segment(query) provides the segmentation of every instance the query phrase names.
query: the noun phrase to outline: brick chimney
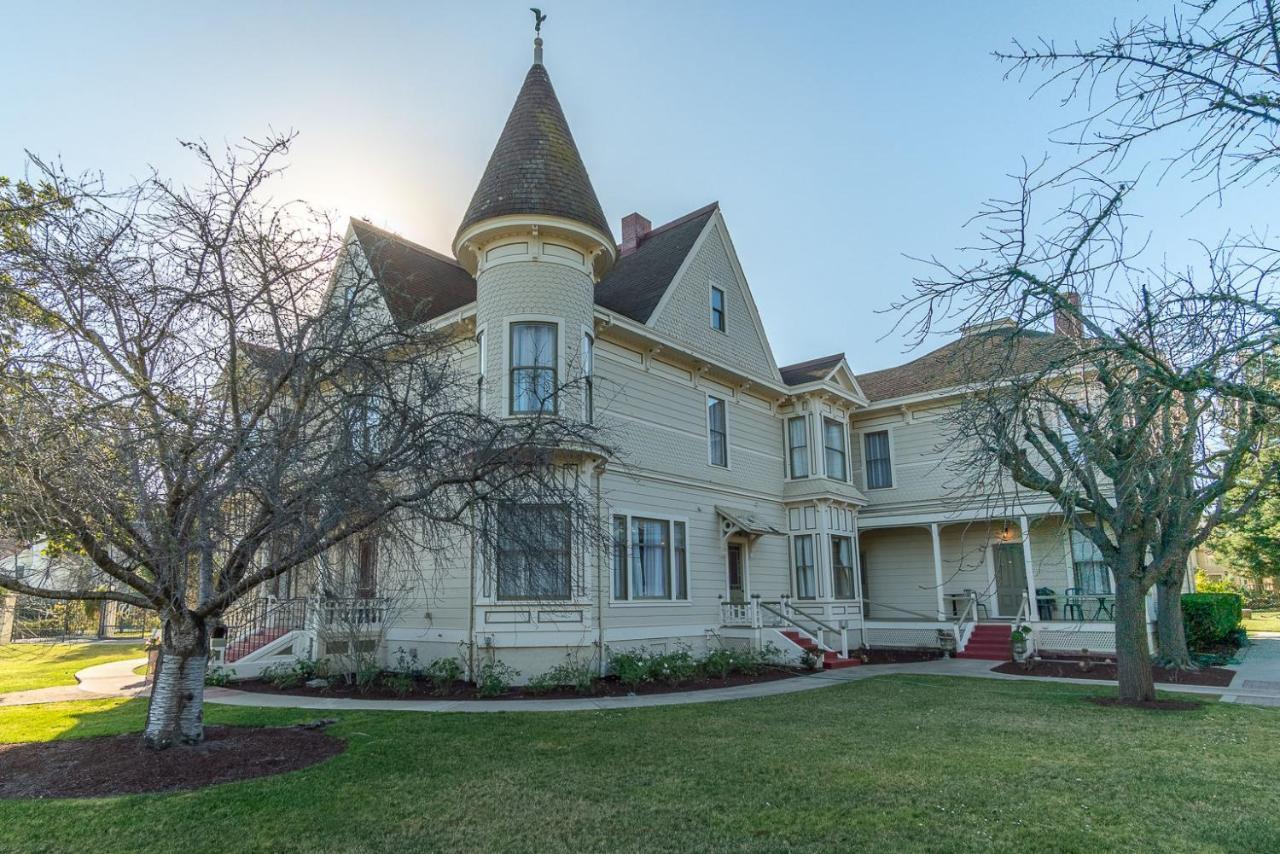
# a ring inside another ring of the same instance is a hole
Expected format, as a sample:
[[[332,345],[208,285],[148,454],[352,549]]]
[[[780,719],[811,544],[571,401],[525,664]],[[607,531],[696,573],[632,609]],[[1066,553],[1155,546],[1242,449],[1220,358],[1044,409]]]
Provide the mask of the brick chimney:
[[[638,213],[633,212],[622,219],[622,240],[620,248],[620,256],[626,256],[636,251],[641,241],[650,231],[652,226],[649,220]]]
[[[1082,324],[1079,318],[1062,309],[1057,309],[1054,315],[1054,330],[1056,334],[1076,338],[1081,338],[1083,334]],[[1078,311],[1081,305],[1081,299],[1079,293],[1074,291],[1067,291],[1062,296]]]

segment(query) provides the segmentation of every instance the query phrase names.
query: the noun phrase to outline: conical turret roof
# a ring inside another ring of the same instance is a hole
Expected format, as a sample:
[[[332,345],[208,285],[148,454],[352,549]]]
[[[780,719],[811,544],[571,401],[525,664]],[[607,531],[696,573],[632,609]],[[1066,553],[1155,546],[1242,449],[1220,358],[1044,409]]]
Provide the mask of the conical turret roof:
[[[478,221],[506,215],[532,214],[564,217],[595,228],[612,240],[612,235],[545,68],[541,63],[536,62],[530,69],[458,231],[459,235]]]

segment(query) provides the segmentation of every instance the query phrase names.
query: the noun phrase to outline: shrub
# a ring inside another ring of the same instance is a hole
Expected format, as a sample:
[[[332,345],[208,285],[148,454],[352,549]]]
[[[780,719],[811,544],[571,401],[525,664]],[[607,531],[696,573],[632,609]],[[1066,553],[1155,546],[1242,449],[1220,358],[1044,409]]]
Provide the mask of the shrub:
[[[366,693],[378,682],[382,675],[382,671],[375,661],[370,660],[361,663],[355,673],[355,684],[358,691],[362,693]]]
[[[508,691],[514,679],[520,675],[519,671],[499,660],[495,660],[486,663],[480,668],[476,681],[477,694],[482,697],[496,697]]]
[[[307,659],[298,659],[291,663],[285,663],[269,666],[262,671],[260,678],[265,681],[269,682],[278,689],[285,690],[296,687],[316,678],[327,678],[329,671],[328,661],[324,659],[315,660]]]
[[[1236,593],[1196,593],[1182,595],[1182,607],[1188,645],[1193,649],[1203,649],[1225,642],[1234,629],[1241,623],[1242,598]]]
[[[232,671],[218,666],[215,666],[207,670],[205,675],[204,684],[211,687],[225,687],[230,684],[232,677]]]
[[[758,675],[776,666],[780,660],[782,655],[781,650],[771,642],[767,642],[760,651],[752,650],[745,651],[739,654],[739,671],[748,675]]]
[[[654,654],[648,657],[648,677],[650,681],[672,684],[688,681],[696,676],[699,668],[698,663],[688,646],[678,644],[676,649],[671,652]]]
[[[642,647],[635,651],[610,654],[610,668],[621,683],[634,689],[650,678],[648,658],[648,652]]]
[[[717,678],[725,678],[733,673],[737,672],[740,662],[737,651],[722,647],[710,651],[701,663],[702,670],[708,677]]]
[[[531,694],[547,693],[559,687],[571,687],[579,694],[587,695],[594,691],[597,678],[595,670],[589,663],[582,663],[570,657],[565,662],[530,680],[526,688]]]
[[[462,664],[456,657],[446,657],[433,660],[425,669],[424,675],[431,683],[436,693],[441,694],[447,693],[455,683],[462,679],[464,671]]]

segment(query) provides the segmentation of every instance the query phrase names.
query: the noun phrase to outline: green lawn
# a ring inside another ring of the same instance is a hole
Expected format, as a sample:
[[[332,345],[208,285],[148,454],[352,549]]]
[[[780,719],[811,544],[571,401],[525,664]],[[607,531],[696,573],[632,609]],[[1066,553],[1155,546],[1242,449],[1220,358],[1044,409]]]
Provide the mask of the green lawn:
[[[134,658],[144,655],[140,642],[101,642],[94,643],[37,644],[28,643],[0,646],[0,693],[64,685],[76,685],[74,674],[87,667],[122,659]]]
[[[1175,851],[1280,850],[1280,798],[1273,761],[1280,711],[1222,704],[1180,714],[1095,707],[1081,698],[1110,688],[933,677],[889,676],[808,693],[735,702],[610,712],[458,714],[328,712],[350,750],[320,766],[273,779],[241,782],[192,793],[62,802],[0,802],[0,849],[29,851],[170,851],[178,839],[184,852],[294,851],[871,850],[947,851],[1133,849]],[[141,701],[104,701],[0,710],[0,741],[70,738],[137,729],[143,716]],[[315,719],[317,712],[208,707],[210,723],[277,724]]]
[[[1251,618],[1242,620],[1243,627],[1250,632],[1264,631],[1271,632],[1280,632],[1280,611],[1254,611]]]

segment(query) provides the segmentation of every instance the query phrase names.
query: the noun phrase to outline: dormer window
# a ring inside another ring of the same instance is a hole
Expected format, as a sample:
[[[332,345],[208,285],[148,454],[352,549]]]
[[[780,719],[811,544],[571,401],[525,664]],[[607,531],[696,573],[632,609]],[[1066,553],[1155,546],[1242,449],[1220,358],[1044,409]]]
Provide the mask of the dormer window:
[[[713,285],[710,289],[710,325],[712,329],[722,332],[726,332],[725,301],[725,295],[723,290]]]
[[[542,322],[522,322],[511,324],[510,389],[510,413],[518,414],[555,413],[557,404],[557,330],[555,324]]]

